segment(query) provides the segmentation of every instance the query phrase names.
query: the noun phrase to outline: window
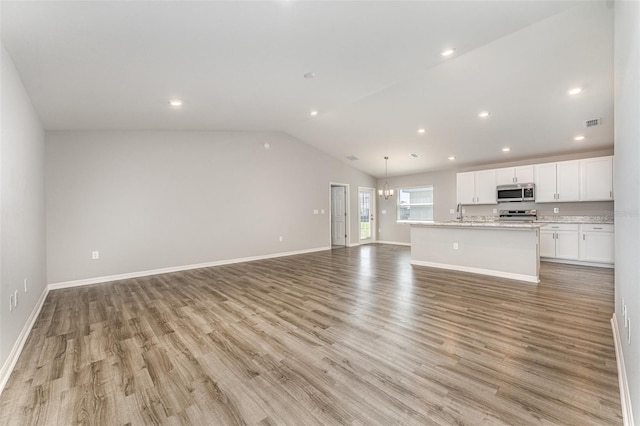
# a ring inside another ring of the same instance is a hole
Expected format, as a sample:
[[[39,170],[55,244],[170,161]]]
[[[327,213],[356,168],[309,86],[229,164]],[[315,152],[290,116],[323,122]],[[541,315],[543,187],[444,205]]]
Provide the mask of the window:
[[[420,222],[433,221],[433,186],[426,187],[399,189],[397,192],[397,222]]]

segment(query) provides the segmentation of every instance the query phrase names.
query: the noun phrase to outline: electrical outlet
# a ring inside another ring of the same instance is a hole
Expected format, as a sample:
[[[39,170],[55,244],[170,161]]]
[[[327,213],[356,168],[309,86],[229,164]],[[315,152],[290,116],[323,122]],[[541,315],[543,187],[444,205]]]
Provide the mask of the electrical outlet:
[[[382,214],[386,215],[387,214],[387,210],[382,210],[381,213]]]
[[[93,251],[92,254],[92,259],[94,260],[98,260],[99,258],[99,251]]]
[[[279,236],[279,241],[282,242],[283,242],[284,238],[283,240],[283,236]]]
[[[321,209],[321,215],[324,215],[325,214],[325,210],[323,209]]]
[[[498,210],[497,212],[497,208],[494,208],[493,210],[493,214],[497,214]]]
[[[555,207],[554,208],[554,213],[559,213],[559,208]]]
[[[455,214],[455,209],[450,209],[450,214]]]
[[[456,241],[456,243],[453,243],[453,248],[454,250],[458,250],[459,249],[459,245]]]
[[[466,209],[462,208],[462,213],[465,214],[466,213]]]

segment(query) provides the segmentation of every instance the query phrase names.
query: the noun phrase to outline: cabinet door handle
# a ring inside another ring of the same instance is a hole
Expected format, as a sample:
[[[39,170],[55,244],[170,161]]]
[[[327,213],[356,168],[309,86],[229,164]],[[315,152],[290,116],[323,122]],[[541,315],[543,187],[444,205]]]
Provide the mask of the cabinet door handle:
[[[557,200],[561,199],[560,198],[559,192],[557,195]]]
[[[586,240],[586,236],[583,232],[583,240]]]
[[[613,198],[612,191],[610,191],[610,198]]]
[[[600,227],[595,227],[592,229],[597,229],[600,230],[604,228]]]

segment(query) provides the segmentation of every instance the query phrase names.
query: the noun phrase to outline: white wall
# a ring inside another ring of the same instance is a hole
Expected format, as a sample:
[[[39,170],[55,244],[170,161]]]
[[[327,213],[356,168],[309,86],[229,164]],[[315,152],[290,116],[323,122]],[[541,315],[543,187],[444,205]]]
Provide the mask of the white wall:
[[[482,170],[521,165],[612,155],[613,151],[609,149],[594,151],[548,157],[467,167],[454,170],[446,170],[389,178],[389,184],[391,188],[405,188],[429,185],[433,185],[434,197],[434,221],[440,221],[455,220],[456,214],[450,214],[450,209],[456,209],[456,173],[473,170]],[[406,224],[397,224],[396,219],[396,196],[388,200],[380,199],[378,205],[378,216],[379,240],[406,243],[410,243],[410,226]],[[584,202],[580,203],[519,203],[517,208],[537,208],[539,215],[554,215],[552,208],[556,207],[560,209],[559,215],[601,215],[614,210],[614,202]],[[466,215],[493,215],[493,208],[502,208],[498,205],[464,206]],[[383,186],[385,179],[378,179],[378,189]],[[382,210],[386,210],[387,214],[382,214]]]
[[[640,50],[640,6],[639,2],[617,1],[615,4],[614,39],[615,111],[615,140],[614,185],[616,196],[616,215],[615,220],[616,242],[616,270],[615,283],[616,313],[620,335],[627,336],[621,311],[621,299],[625,301],[631,322],[632,338],[630,345],[623,337],[622,347],[636,426],[640,424],[640,224]]]
[[[0,125],[1,129],[0,144],[0,364],[2,373],[6,372],[6,362],[11,351],[46,285],[45,254],[44,161],[44,131],[10,57],[2,45],[0,63]],[[9,311],[9,297],[16,289],[19,293],[17,309]],[[24,292],[23,280],[28,279],[28,293]]]
[[[325,247],[330,246],[329,209],[330,182],[350,183],[351,242],[358,243],[357,186],[374,186],[375,179],[289,136],[279,133],[168,131],[128,132],[47,132],[46,148],[47,210],[47,249],[48,283],[54,283],[263,255]],[[101,252],[99,261],[90,259],[93,250]],[[325,215],[313,215],[315,209],[325,209]],[[268,151],[263,148],[266,141],[272,146]]]

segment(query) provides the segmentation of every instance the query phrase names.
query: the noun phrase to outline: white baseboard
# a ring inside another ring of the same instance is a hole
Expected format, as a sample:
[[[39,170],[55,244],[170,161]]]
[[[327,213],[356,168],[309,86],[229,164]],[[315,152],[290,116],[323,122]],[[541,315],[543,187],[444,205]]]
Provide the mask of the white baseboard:
[[[22,351],[28,337],[38,317],[43,306],[49,291],[48,287],[45,287],[42,292],[20,333],[6,361],[0,370],[0,394],[1,394],[13,370]]]
[[[91,278],[64,282],[52,283],[48,284],[48,289],[52,290],[75,287],[134,278],[167,273],[225,265],[237,263],[248,262],[273,258],[289,256],[314,252],[328,250],[332,247],[319,247],[317,248],[307,249],[295,251],[248,257],[223,260],[190,265],[186,265],[143,271]]]
[[[465,272],[468,272],[497,277],[504,278],[533,283],[539,283],[539,277],[493,270],[457,265],[437,263],[433,262],[414,260],[411,261],[412,266],[413,265],[430,267]]]
[[[624,426],[634,426],[634,421],[632,412],[632,408],[626,372],[622,348],[622,340],[619,331],[616,314],[614,313],[612,317],[611,322],[614,340],[614,344],[616,356],[618,374],[620,393],[623,421]]]
[[[605,268],[615,268],[615,264],[604,263],[588,262],[576,260],[561,259],[553,258],[541,257],[540,261],[546,262],[566,264],[574,265],[579,266],[587,266]]]
[[[404,246],[411,246],[411,244],[410,243],[400,242],[388,241],[380,240],[379,240],[375,242],[381,244],[397,245]]]

